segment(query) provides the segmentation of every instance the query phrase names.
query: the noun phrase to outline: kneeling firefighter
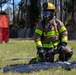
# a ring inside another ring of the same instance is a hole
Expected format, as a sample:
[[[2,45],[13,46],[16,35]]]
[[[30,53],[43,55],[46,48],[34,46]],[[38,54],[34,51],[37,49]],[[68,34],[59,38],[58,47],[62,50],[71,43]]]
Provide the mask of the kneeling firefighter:
[[[54,62],[54,56],[55,54],[59,54],[59,56],[57,60],[60,61],[67,61],[72,57],[73,53],[73,51],[71,47],[67,45],[68,37],[68,33],[66,28],[62,22],[58,19],[55,17],[55,13],[59,11],[55,8],[55,6],[50,2],[44,2],[43,5],[43,20],[38,23],[35,30],[34,38],[36,45],[37,50],[38,50],[37,52],[40,58],[40,62],[44,62],[46,61],[50,62]]]

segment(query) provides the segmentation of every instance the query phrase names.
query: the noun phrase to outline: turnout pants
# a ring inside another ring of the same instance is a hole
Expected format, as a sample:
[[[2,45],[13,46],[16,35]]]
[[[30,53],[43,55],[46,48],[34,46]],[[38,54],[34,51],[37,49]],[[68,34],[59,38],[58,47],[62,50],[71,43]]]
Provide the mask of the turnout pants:
[[[59,51],[56,46],[54,49],[50,48],[51,49],[45,48],[44,47],[45,53],[46,51],[45,58],[41,58],[41,61],[44,62],[44,61],[50,62],[54,62],[54,58],[55,54],[59,54],[57,61],[67,61],[71,58],[73,54],[73,50],[72,47],[71,47],[67,45],[64,51],[63,52],[59,52]],[[46,59],[47,60],[45,60],[45,59]]]

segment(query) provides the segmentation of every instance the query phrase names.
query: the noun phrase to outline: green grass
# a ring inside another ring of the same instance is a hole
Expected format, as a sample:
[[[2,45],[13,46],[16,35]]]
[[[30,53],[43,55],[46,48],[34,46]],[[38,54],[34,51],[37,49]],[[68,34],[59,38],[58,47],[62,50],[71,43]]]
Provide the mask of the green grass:
[[[4,43],[4,41],[1,45],[0,43],[0,68],[8,65],[17,64],[22,64],[26,63],[26,65],[29,61],[29,59],[27,58],[31,57],[35,57],[36,55],[36,49],[35,44],[33,40],[9,40],[9,42],[8,43]],[[34,71],[30,73],[10,73],[12,72],[4,73],[0,72],[0,75],[69,75],[67,74],[72,75],[76,75],[76,69],[72,69],[71,71],[67,71],[63,69],[57,68],[59,69],[52,69],[46,70]],[[74,53],[72,57],[69,61],[75,61],[76,59],[76,42],[69,42],[69,45],[73,47],[74,51]],[[12,58],[25,58],[25,60],[14,60],[16,61],[12,60],[8,60],[6,59],[11,59]]]

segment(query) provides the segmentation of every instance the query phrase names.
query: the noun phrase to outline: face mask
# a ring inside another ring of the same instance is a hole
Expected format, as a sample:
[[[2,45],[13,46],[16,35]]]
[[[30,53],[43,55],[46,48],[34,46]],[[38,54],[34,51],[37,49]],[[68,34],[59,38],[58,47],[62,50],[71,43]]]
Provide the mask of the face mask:
[[[54,12],[52,11],[44,11],[43,13],[43,17],[45,20],[49,20],[53,19],[53,16]]]

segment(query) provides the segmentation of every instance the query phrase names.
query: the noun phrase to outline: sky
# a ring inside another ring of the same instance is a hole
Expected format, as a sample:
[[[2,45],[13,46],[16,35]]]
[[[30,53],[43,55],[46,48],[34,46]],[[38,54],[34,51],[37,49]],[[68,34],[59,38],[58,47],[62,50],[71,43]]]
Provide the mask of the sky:
[[[7,4],[4,4],[3,8],[1,9],[4,10],[7,8]],[[16,4],[17,4],[21,1],[19,0],[14,0],[15,5]],[[13,0],[11,0],[11,4],[12,2]]]
[[[14,0],[15,4],[18,4],[20,1],[21,0]]]

